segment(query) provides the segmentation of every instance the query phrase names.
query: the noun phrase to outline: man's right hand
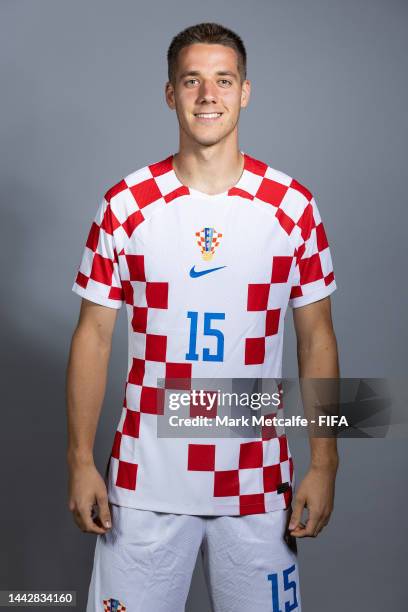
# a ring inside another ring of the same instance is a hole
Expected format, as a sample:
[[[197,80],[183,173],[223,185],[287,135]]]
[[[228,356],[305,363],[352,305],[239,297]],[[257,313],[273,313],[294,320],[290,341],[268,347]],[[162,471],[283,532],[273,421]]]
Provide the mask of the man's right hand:
[[[75,521],[78,526],[83,532],[99,534],[105,534],[111,527],[111,516],[109,507],[107,491],[105,482],[93,463],[80,464],[71,462],[69,469],[69,501],[68,506],[73,515]],[[92,512],[95,505],[97,506],[98,515],[94,519]]]

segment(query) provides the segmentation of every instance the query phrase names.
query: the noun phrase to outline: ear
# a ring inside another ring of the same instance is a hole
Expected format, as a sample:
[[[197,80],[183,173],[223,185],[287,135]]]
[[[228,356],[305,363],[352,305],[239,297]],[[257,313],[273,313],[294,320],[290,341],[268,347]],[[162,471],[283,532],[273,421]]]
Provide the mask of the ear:
[[[241,108],[244,108],[248,106],[250,97],[251,89],[251,84],[249,80],[244,80],[241,91]]]
[[[175,100],[174,89],[172,83],[168,80],[165,85],[165,96],[166,102],[170,109],[175,109]]]

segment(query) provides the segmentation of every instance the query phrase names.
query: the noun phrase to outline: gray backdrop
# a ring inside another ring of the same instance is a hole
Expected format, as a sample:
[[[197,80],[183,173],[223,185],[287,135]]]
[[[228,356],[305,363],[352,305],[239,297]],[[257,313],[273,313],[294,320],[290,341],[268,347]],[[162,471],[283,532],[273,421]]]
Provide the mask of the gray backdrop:
[[[0,576],[2,589],[77,589],[80,609],[84,611],[96,537],[78,531],[67,508],[66,439],[64,380],[68,349],[81,300],[70,290],[93,214],[105,190],[129,172],[178,150],[177,116],[165,106],[166,50],[173,34],[199,21],[218,21],[242,35],[248,50],[248,75],[253,87],[250,106],[241,113],[240,144],[242,150],[297,178],[315,193],[331,244],[338,289],[331,298],[343,377],[404,377],[407,363],[406,216],[407,115],[406,111],[407,3],[402,0],[294,0],[290,2],[233,0],[171,3],[152,0],[144,6],[134,1],[1,0],[2,163],[1,175],[3,267],[2,290],[3,397],[1,439],[2,538]],[[336,487],[336,505],[330,524],[318,538],[298,540],[304,612],[319,612],[404,610],[406,581],[406,439],[340,440],[341,464]],[[120,413],[127,357],[126,311],[122,309],[115,334],[107,393],[97,438],[96,461],[103,470]],[[198,561],[186,609],[197,612],[210,609]],[[284,374],[296,377],[296,353],[291,311],[287,311]],[[299,481],[308,467],[308,441],[296,438],[291,445]]]

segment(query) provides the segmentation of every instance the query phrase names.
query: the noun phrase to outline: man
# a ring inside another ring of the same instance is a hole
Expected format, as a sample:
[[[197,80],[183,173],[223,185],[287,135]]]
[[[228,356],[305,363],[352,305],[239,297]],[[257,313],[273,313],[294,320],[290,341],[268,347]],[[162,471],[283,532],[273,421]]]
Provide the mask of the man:
[[[301,610],[295,537],[316,536],[327,524],[332,510],[338,460],[335,439],[311,438],[311,465],[291,505],[294,485],[292,458],[284,432],[247,438],[175,437],[158,436],[158,421],[164,410],[159,380],[191,382],[195,378],[280,378],[284,316],[288,305],[292,306],[298,345],[299,374],[301,378],[338,378],[337,346],[331,318],[330,294],[337,289],[326,235],[313,194],[297,180],[238,149],[239,110],[248,106],[251,88],[246,76],[246,51],[240,36],[218,24],[205,23],[187,28],[173,39],[168,51],[168,80],[165,92],[167,105],[176,112],[179,124],[179,151],[129,174],[109,189],[101,199],[72,289],[83,298],[78,325],[73,336],[67,374],[69,507],[78,526],[85,532],[98,534],[87,610],[175,611],[184,609],[197,553],[201,551],[213,610],[222,611]],[[93,444],[104,394],[112,336],[117,314],[124,303],[128,314],[129,356],[123,404],[104,481],[93,463]],[[301,522],[304,507],[309,511],[306,524]]]

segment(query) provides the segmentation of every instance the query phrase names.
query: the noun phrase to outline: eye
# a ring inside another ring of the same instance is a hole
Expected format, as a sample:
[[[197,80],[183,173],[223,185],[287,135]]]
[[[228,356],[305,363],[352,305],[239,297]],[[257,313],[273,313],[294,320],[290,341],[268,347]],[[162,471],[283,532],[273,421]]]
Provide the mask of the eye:
[[[197,81],[197,79],[190,79],[186,81],[185,80],[185,85],[189,85],[187,84],[194,82],[192,81]]]
[[[232,85],[232,82],[227,79],[221,79],[220,82],[227,83],[230,85]]]

